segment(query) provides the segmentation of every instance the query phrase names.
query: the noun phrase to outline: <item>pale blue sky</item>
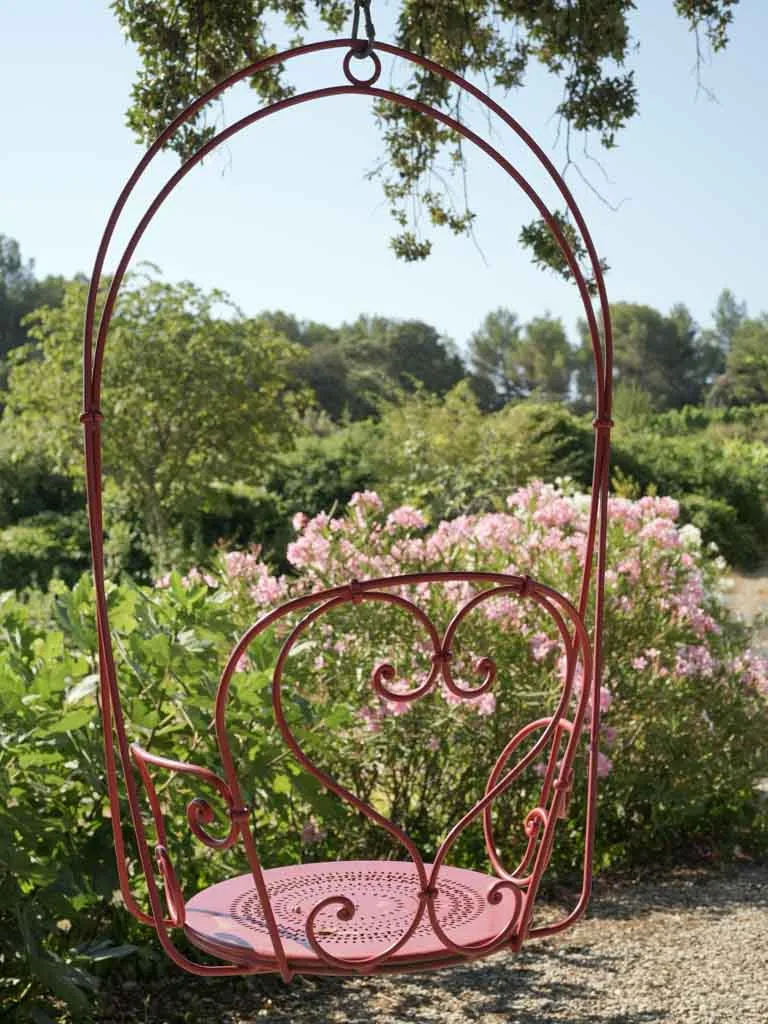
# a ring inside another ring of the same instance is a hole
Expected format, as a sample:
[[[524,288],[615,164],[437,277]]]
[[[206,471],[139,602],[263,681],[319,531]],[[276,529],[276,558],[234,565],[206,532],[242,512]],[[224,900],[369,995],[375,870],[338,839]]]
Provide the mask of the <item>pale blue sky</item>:
[[[378,186],[363,179],[382,151],[367,99],[334,98],[280,115],[240,136],[183,184],[151,227],[138,257],[158,263],[167,279],[186,279],[226,290],[249,313],[279,308],[333,325],[363,312],[425,319],[462,345],[489,310],[506,305],[526,319],[547,310],[562,317],[572,338],[579,307],[572,287],[534,268],[515,242],[521,222],[531,218],[525,200],[482,155],[471,159],[469,184],[482,256],[471,242],[437,232],[434,255],[423,265],[400,265],[389,252],[390,221]],[[683,301],[705,325],[720,289],[728,285],[756,312],[766,307],[763,248],[768,234],[768,206],[764,200],[768,151],[765,128],[768,4],[744,2],[736,11],[730,47],[704,68],[704,81],[718,102],[696,95],[694,40],[674,14],[672,0],[639,0],[634,22],[640,48],[635,60],[642,112],[619,137],[617,150],[600,156],[613,184],[585,161],[581,166],[620,209],[612,213],[574,176],[569,178],[601,253],[611,265],[608,284],[610,299],[646,302],[664,310]],[[108,210],[142,152],[123,123],[136,62],[104,0],[33,0],[4,5],[0,15],[0,94],[3,98],[0,156],[0,232],[16,237],[41,274],[88,272]],[[551,116],[560,90],[537,71],[505,103],[562,164],[564,153],[553,149],[556,125]],[[294,78],[299,86],[334,84],[341,79],[338,56],[307,59]],[[395,7],[373,0],[380,38],[388,39]],[[230,121],[250,107],[254,95],[244,86],[239,99],[227,100],[224,116]],[[155,188],[176,162],[170,155],[153,181]]]

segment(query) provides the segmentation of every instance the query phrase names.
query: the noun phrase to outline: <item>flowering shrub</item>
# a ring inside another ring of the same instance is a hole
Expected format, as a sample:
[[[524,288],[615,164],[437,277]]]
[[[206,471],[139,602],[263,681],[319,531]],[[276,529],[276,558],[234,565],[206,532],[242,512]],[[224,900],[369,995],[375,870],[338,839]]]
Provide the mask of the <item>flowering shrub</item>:
[[[703,549],[695,526],[676,526],[677,506],[670,498],[611,499],[606,604],[597,854],[603,864],[626,866],[690,852],[768,851],[768,814],[755,784],[768,774],[768,701],[765,660],[749,649],[747,630],[730,618],[721,601],[724,564]],[[218,768],[211,716],[219,675],[239,633],[264,612],[289,598],[353,579],[443,569],[527,573],[577,601],[589,501],[564,482],[557,487],[534,483],[510,495],[503,512],[459,517],[431,526],[413,506],[387,510],[374,492],[357,493],[343,515],[296,516],[288,556],[295,574],[276,577],[255,551],[219,552],[216,566],[171,574],[153,587],[113,586],[108,595],[129,736],[158,753]],[[131,951],[125,940],[147,932],[110,919],[115,877],[96,702],[96,638],[91,587],[85,578],[74,589],[56,582],[50,594],[24,603],[8,594],[0,602],[0,957],[16,981],[0,994],[0,1010],[34,1009],[44,989],[78,1007],[93,984],[93,962]],[[447,827],[480,797],[494,759],[521,724],[551,713],[559,688],[563,641],[532,601],[505,594],[478,604],[458,628],[452,649],[454,678],[461,686],[478,686],[482,658],[494,658],[499,677],[483,695],[460,701],[444,686],[414,703],[379,698],[370,685],[372,671],[386,662],[393,667],[387,684],[393,697],[423,681],[432,663],[424,626],[396,606],[365,601],[338,607],[315,621],[295,644],[284,673],[285,715],[310,756],[357,793],[408,830],[427,858]],[[339,857],[403,855],[380,830],[368,826],[297,767],[274,724],[270,685],[278,652],[296,618],[287,617],[259,636],[238,663],[228,715],[233,746],[264,864]],[[233,853],[211,855],[190,835],[184,810],[190,796],[210,795],[181,777],[159,781],[172,855],[185,894],[244,866]],[[541,762],[525,771],[495,809],[495,836],[502,859],[512,864],[524,838],[521,823],[539,795]],[[407,589],[441,631],[473,591],[463,582]],[[576,786],[568,818],[559,824],[553,867],[567,871],[579,861],[584,786]],[[455,863],[486,867],[482,834],[474,824],[453,851]],[[107,947],[98,933],[105,931],[119,944]]]
[[[745,630],[731,621],[722,603],[724,563],[703,550],[696,526],[677,527],[678,503],[670,498],[645,497],[635,501],[611,498],[599,774],[602,778],[600,849],[604,862],[617,863],[687,850],[755,842],[754,826],[761,811],[755,782],[768,771],[768,675],[766,662],[747,647]],[[411,704],[379,698],[369,685],[373,668],[385,661],[393,666],[393,692],[411,690],[429,671],[430,646],[422,628],[392,606],[368,603],[336,610],[307,631],[291,665],[292,692],[303,710],[294,723],[310,753],[358,794],[393,817],[427,847],[482,794],[487,775],[505,742],[526,722],[552,712],[562,676],[563,645],[551,623],[534,605],[507,594],[482,603],[463,623],[453,648],[455,673],[462,686],[477,686],[476,660],[490,655],[498,665],[498,681],[485,695],[462,701],[440,684],[435,695]],[[295,516],[296,537],[286,551],[297,577],[273,577],[255,552],[223,554],[221,586],[234,590],[243,626],[254,608],[350,580],[447,569],[529,574],[577,602],[586,542],[588,499],[564,482],[557,487],[535,482],[508,497],[506,512],[457,517],[430,530],[422,512],[407,505],[388,512],[375,492],[355,493],[344,515]],[[440,630],[475,590],[464,582],[408,589]],[[500,803],[498,833],[513,845],[526,813],[535,802],[539,764]],[[325,855],[335,846],[334,825],[350,853],[376,850],[386,839],[340,815],[324,822]],[[576,862],[583,792],[578,792],[558,851],[562,864]],[[469,863],[482,859],[480,832],[457,849]]]

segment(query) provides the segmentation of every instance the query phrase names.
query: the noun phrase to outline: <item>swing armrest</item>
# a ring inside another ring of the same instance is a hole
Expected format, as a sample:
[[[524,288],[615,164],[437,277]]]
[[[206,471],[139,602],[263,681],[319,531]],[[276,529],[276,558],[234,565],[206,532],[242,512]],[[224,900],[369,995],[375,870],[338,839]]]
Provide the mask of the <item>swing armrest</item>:
[[[248,820],[248,807],[238,807],[228,784],[211,770],[200,766],[151,753],[134,742],[130,749],[149,799],[159,845],[163,847],[168,846],[163,813],[149,766],[180,774],[192,775],[206,783],[223,799],[230,824],[226,836],[214,836],[204,828],[215,820],[216,814],[211,804],[203,797],[194,797],[187,806],[187,819],[190,829],[197,839],[210,848],[220,850],[229,849],[236,841],[242,824]]]

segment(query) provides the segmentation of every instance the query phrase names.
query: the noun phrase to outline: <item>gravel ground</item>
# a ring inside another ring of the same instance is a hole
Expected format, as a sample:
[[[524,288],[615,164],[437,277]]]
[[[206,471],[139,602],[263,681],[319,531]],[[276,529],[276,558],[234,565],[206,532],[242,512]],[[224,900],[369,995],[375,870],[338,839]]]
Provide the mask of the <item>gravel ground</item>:
[[[734,612],[750,623],[759,615],[768,615],[768,564],[765,564],[748,573],[730,573],[730,588],[725,596],[726,602]],[[768,622],[757,630],[755,645],[764,655],[768,656]]]
[[[207,1021],[225,1024],[451,1024],[546,1024],[563,1021],[572,1024],[768,1024],[768,865],[741,864],[736,870],[676,872],[663,880],[597,886],[589,917],[565,935],[531,944],[519,955],[498,955],[483,962],[430,974],[361,980],[299,979],[287,988],[277,981],[199,982],[175,976],[153,992],[125,991],[107,995],[99,1020],[105,1024],[176,1024]]]

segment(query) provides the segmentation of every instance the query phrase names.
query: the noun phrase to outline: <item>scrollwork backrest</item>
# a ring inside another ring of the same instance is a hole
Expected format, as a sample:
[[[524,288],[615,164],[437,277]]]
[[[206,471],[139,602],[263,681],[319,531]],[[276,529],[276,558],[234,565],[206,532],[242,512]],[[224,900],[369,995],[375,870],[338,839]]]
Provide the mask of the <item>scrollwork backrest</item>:
[[[389,856],[406,853],[416,863],[425,863],[423,839],[438,866],[473,822],[483,826],[491,866],[504,878],[525,880],[541,837],[539,827],[560,800],[559,814],[571,788],[574,759],[583,746],[582,735],[588,712],[591,654],[587,634],[576,609],[564,597],[527,577],[460,572],[432,573],[358,582],[295,599],[259,620],[235,645],[223,674],[216,703],[216,727],[226,779],[233,791],[241,790],[230,732],[229,713],[239,687],[249,688],[247,672],[238,684],[238,668],[247,663],[250,645],[276,626],[280,635],[270,684],[276,724],[298,767],[381,831],[387,842],[377,844],[370,832],[343,825],[348,852],[356,849],[354,830],[362,835],[361,849]],[[515,870],[505,870],[493,835],[495,803],[526,772],[527,789],[511,806],[526,848]],[[550,620],[549,658],[520,667],[520,635],[531,636],[527,621]],[[303,720],[302,700],[317,711],[308,723]],[[350,771],[341,782],[333,770]],[[319,831],[330,824],[319,815]],[[260,787],[269,786],[270,779],[259,778]],[[398,645],[398,629],[406,635]]]

